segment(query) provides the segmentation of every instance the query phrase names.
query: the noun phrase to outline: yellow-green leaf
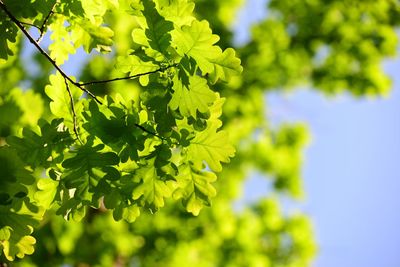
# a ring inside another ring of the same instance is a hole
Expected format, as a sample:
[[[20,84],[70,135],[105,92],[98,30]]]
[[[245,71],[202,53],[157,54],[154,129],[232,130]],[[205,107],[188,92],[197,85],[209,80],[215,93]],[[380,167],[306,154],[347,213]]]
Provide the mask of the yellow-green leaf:
[[[52,101],[50,104],[50,110],[56,117],[60,118],[64,118],[64,123],[68,129],[72,130],[74,126],[73,122],[74,120],[74,116],[71,107],[71,102],[66,86],[64,78],[58,73],[55,75],[51,75],[49,79],[50,79],[50,85],[45,86],[45,91],[47,95]],[[75,103],[75,111],[77,115],[81,112],[82,106],[80,102],[78,101],[82,94],[80,90],[74,86],[70,85],[69,87],[72,94],[73,99]]]
[[[218,128],[217,123],[210,123],[205,130],[196,134],[195,138],[191,140],[190,144],[188,148],[188,155],[189,159],[193,161],[197,166],[201,166],[203,159],[212,170],[218,172],[222,170],[221,162],[230,162],[230,157],[234,156],[235,151],[234,147],[230,144],[229,140],[228,133],[224,131],[218,131],[217,128]]]
[[[210,59],[214,59],[219,58],[223,51],[219,47],[214,45],[214,44],[218,42],[219,38],[217,35],[212,34],[212,32],[207,21],[198,21],[196,20],[192,22],[191,26],[186,26],[186,25],[179,29],[174,30],[171,34],[172,36],[172,42],[176,50],[180,56],[188,55],[194,59],[201,70],[204,74],[212,72],[214,67]]]
[[[169,106],[174,110],[179,109],[180,113],[184,116],[191,116],[196,117],[197,110],[203,113],[208,111],[209,106],[215,99],[215,94],[208,86],[206,80],[198,76],[189,76],[189,84],[185,85],[183,81],[179,79],[178,75],[176,75],[173,80],[173,89],[174,91]]]
[[[195,169],[195,167],[188,164],[184,164],[179,167],[179,174],[177,178],[178,189],[173,194],[174,198],[177,199],[182,198],[187,211],[197,216],[204,205],[210,206],[210,198],[216,196],[216,192],[215,188],[210,184],[216,181],[217,177],[213,172],[206,171],[202,171]]]

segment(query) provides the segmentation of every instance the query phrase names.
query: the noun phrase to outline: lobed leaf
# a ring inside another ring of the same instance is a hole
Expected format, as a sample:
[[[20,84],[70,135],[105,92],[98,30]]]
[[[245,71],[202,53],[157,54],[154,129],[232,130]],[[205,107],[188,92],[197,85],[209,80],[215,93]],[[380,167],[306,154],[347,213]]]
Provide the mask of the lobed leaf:
[[[23,128],[22,133],[22,137],[11,136],[7,138],[7,142],[13,149],[17,151],[19,156],[26,164],[36,168],[37,166],[48,167],[51,161],[56,160],[63,157],[63,150],[73,143],[73,140],[68,132],[60,128],[60,126],[62,119],[57,120],[53,120],[51,124],[50,124],[43,120],[39,121],[41,133],[39,134],[27,128]]]
[[[172,99],[170,100],[169,105],[173,110],[179,109],[181,115],[188,117],[188,116],[197,117],[197,111],[204,113],[208,111],[210,105],[215,99],[215,93],[209,88],[205,79],[195,75],[188,78],[189,82],[190,83],[186,84],[181,80],[177,74],[173,80],[173,84],[172,88],[174,91],[172,95]]]
[[[51,75],[49,79],[50,79],[50,85],[45,86],[45,91],[47,95],[52,101],[50,104],[50,109],[53,114],[58,118],[64,118],[64,124],[71,132],[74,128],[74,116],[73,112],[71,108],[71,101],[66,87],[64,78],[58,73],[55,75]],[[78,101],[82,95],[82,92],[73,85],[69,86],[73,99],[75,103],[75,108],[76,114],[80,113],[82,109],[82,103]]]
[[[72,39],[70,34],[65,26],[66,22],[64,16],[57,16],[53,23],[49,25],[49,29],[53,32],[52,33],[49,38],[54,41],[48,47],[50,52],[50,56],[54,59],[57,65],[63,64],[69,57],[69,55],[76,53],[74,46],[72,43]]]
[[[215,188],[210,184],[216,181],[217,177],[213,172],[196,170],[193,165],[188,164],[184,164],[179,167],[179,174],[177,177],[177,181],[178,189],[175,190],[173,194],[174,198],[183,198],[183,202],[188,212],[190,212],[194,215],[197,216],[204,205],[210,206],[210,198],[216,196],[216,192]]]
[[[9,56],[13,55],[13,52],[9,44],[10,43],[14,43],[16,42],[17,32],[17,28],[6,16],[2,10],[0,10],[0,59],[4,59],[7,60]]]
[[[48,178],[43,178],[39,180],[37,184],[38,190],[35,194],[34,197],[38,204],[39,205],[47,209],[49,209],[53,202],[54,202],[56,195],[58,191],[59,182]]]
[[[213,45],[218,42],[219,38],[217,35],[212,34],[212,32],[207,21],[200,21],[194,20],[190,26],[185,25],[175,30],[171,33],[172,37],[172,43],[178,54],[183,57],[187,55],[193,58],[196,62],[203,74],[210,73],[213,71],[213,63],[209,60],[217,58],[222,54],[222,50],[217,46]]]
[[[112,36],[113,38],[114,32],[110,28],[103,26],[98,26],[92,23],[86,19],[81,19],[75,21],[74,27],[72,27],[71,34],[71,39],[76,47],[83,46],[84,50],[88,53],[90,53],[92,49],[97,49],[103,52],[110,52],[111,48],[110,47],[113,43]]]
[[[214,70],[210,74],[209,78],[214,85],[219,79],[225,81],[229,81],[232,76],[236,76],[240,74],[243,70],[240,59],[235,56],[235,51],[231,48],[227,48],[219,57],[210,60],[214,65]]]
[[[153,158],[148,165],[142,167],[137,171],[136,176],[140,178],[141,181],[139,185],[133,190],[132,197],[134,200],[138,200],[144,204],[142,205],[147,205],[156,210],[164,206],[164,198],[171,197],[173,189],[174,183],[173,181],[165,181],[160,178],[157,173],[157,170],[153,164],[151,164],[152,160],[154,162]]]
[[[220,172],[222,168],[221,162],[228,162],[231,160],[229,158],[234,156],[235,152],[234,147],[230,144],[227,132],[223,131],[218,131],[216,123],[210,123],[204,131],[197,133],[195,137],[190,142],[190,144],[187,149],[188,158],[196,164],[196,166],[201,166],[203,159],[213,171]]]
[[[102,195],[101,191],[98,187],[99,183],[102,179],[118,179],[120,175],[119,171],[114,168],[120,162],[119,157],[113,152],[103,152],[104,145],[100,144],[94,146],[92,140],[90,140],[83,146],[79,147],[77,151],[70,153],[74,155],[67,159],[62,163],[62,167],[65,169],[61,177],[61,182],[65,187],[64,196],[67,198],[61,204],[58,213],[78,220],[84,216],[85,210],[85,205],[89,205],[98,206],[99,199]]]
[[[195,18],[193,15],[193,11],[196,5],[192,2],[187,0],[158,0],[158,5],[164,8],[159,8],[161,15],[167,20],[172,21],[176,26],[180,27],[184,25],[190,25]]]
[[[154,3],[151,1],[143,1],[143,7],[142,14],[145,20],[145,25],[141,25],[141,29],[135,29],[132,34],[134,41],[139,44],[145,46],[150,47],[155,50],[162,54],[167,55],[167,50],[170,45],[171,39],[170,33],[174,28],[172,22],[168,21],[158,13]]]
[[[138,74],[150,72],[159,69],[159,66],[152,61],[144,61],[137,56],[135,55],[130,55],[123,57],[119,57],[117,61],[116,68],[125,73],[130,73],[130,75],[136,75]]]

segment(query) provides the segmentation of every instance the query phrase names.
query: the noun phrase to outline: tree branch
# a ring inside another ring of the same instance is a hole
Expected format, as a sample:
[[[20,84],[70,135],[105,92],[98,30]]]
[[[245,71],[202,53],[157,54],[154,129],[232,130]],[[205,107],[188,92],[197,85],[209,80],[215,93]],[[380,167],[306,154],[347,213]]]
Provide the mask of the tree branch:
[[[177,65],[178,64],[173,64],[165,67],[161,67],[153,71],[146,72],[133,75],[124,77],[121,77],[104,80],[100,80],[85,82],[79,82],[78,84],[82,86],[88,85],[101,84],[116,81],[123,80],[127,80],[137,78],[141,76],[142,76],[159,72],[162,72],[172,67],[176,67]]]
[[[36,41],[39,44],[41,41],[46,31],[47,27],[47,23],[51,16],[54,12],[55,7],[58,3],[58,0],[56,0],[50,10],[46,17],[44,19],[40,28],[38,28],[40,33],[40,35]]]
[[[14,23],[23,33],[28,39],[37,49],[42,55],[46,57],[49,62],[60,72],[60,74],[72,84],[78,87],[78,88],[86,93],[96,101],[97,103],[102,104],[102,102],[92,93],[77,82],[73,81],[56,63],[43,48],[39,45],[37,41],[35,41],[22,24],[7,8],[4,4],[2,0],[0,0],[0,7]]]
[[[87,85],[100,84],[116,81],[133,79],[142,76],[164,71],[170,68],[178,66],[177,64],[173,64],[163,67],[161,67],[153,71],[146,72],[124,77],[113,78],[111,79],[94,81],[84,82],[77,82],[73,80],[63,71],[43,48],[38,44],[43,37],[46,26],[49,19],[54,12],[54,9],[58,1],[55,2],[50,11],[44,20],[40,28],[35,25],[21,22],[9,11],[3,2],[3,0],[0,0],[0,7],[14,23],[23,33],[28,39],[37,49],[54,67],[63,77],[65,82],[67,92],[68,92],[71,104],[71,107],[73,115],[74,132],[78,139],[81,144],[82,142],[79,136],[77,124],[77,117],[73,98],[68,82],[77,87],[86,93],[95,100],[99,104],[103,103],[92,93],[83,86]],[[33,38],[25,28],[22,24],[26,24],[35,27],[39,29],[40,33],[38,40],[33,39]],[[134,125],[145,132],[162,140],[165,140],[165,138],[153,132],[148,130],[139,124]]]

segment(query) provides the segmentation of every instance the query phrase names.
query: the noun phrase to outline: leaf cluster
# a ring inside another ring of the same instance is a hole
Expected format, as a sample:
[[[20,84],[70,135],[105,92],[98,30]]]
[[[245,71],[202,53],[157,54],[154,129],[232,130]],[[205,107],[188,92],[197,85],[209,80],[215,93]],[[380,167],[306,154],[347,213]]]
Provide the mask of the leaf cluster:
[[[15,179],[9,182],[14,187],[5,187],[1,205],[14,204],[12,197],[23,198],[41,211],[54,209],[57,214],[79,222],[84,218],[89,208],[105,208],[111,210],[115,220],[124,219],[132,223],[144,209],[154,212],[164,206],[167,199],[181,200],[188,212],[198,215],[204,205],[209,205],[216,192],[212,184],[217,178],[215,173],[222,170],[221,163],[226,162],[234,155],[235,150],[229,142],[227,132],[220,130],[221,105],[224,100],[209,87],[219,80],[228,81],[232,75],[238,75],[242,69],[233,49],[222,50],[216,44],[220,37],[213,34],[207,21],[197,21],[192,15],[193,4],[181,1],[179,6],[174,2],[138,1],[130,4],[128,12],[138,25],[132,32],[132,41],[136,48],[119,57],[115,66],[116,70],[138,78],[143,90],[136,101],[125,99],[118,94],[86,99],[82,85],[61,71],[49,76],[49,83],[43,91],[48,98],[51,122],[41,118],[38,129],[24,128],[19,136],[8,136],[5,149],[13,152],[19,163],[18,168],[36,173],[45,172],[47,177],[33,179],[28,184],[34,188],[31,192]],[[113,31],[102,23],[106,13],[115,10],[119,3],[112,1],[50,1],[45,5],[32,5],[32,10],[24,14],[19,5],[28,6],[28,3],[11,4],[6,1],[2,12],[7,14],[1,19],[14,27],[29,23],[21,19],[29,19],[30,25],[46,19],[52,42],[48,47],[53,65],[60,66],[80,46],[88,53],[95,48],[105,52],[111,48]],[[2,241],[12,245],[3,245],[3,253],[9,260],[32,252],[33,239],[29,235],[33,231],[21,230],[5,220],[0,227],[4,233]],[[11,53],[7,47],[1,55],[6,61]],[[20,240],[30,239],[29,245],[18,245]],[[13,32],[7,40],[15,41],[17,32]],[[24,211],[20,208],[8,207],[10,211]],[[14,169],[7,160],[4,167]],[[186,11],[181,15],[181,8]]]

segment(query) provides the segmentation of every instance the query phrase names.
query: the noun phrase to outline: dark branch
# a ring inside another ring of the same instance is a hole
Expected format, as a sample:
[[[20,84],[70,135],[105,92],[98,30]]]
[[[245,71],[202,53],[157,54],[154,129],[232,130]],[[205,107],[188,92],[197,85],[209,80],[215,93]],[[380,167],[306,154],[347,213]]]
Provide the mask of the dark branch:
[[[55,14],[54,9],[58,1],[55,2],[52,8],[44,20],[42,25],[40,28],[35,25],[21,22],[10,12],[4,4],[2,0],[0,0],[0,7],[23,33],[28,39],[37,49],[42,55],[46,57],[49,62],[53,65],[55,69],[59,71],[62,76],[72,84],[92,97],[97,103],[102,104],[102,102],[92,93],[83,86],[87,86],[85,85],[101,84],[116,81],[133,79],[142,76],[164,71],[172,67],[176,67],[178,64],[173,64],[163,67],[161,67],[153,71],[146,72],[124,77],[113,78],[111,79],[94,81],[84,82],[77,82],[71,79],[56,63],[50,56],[39,44],[44,34],[47,23],[52,14]],[[40,32],[40,36],[36,42],[22,24],[24,24],[38,28]]]
[[[176,67],[177,65],[178,64],[173,64],[171,65],[167,65],[169,66],[159,68],[153,71],[146,72],[133,75],[124,77],[121,77],[104,80],[91,81],[87,82],[83,82],[77,83],[82,86],[88,85],[101,84],[116,81],[122,80],[126,80],[138,78],[138,77],[155,73],[162,72],[172,67]]]
[[[38,42],[36,43],[40,43],[46,31],[47,27],[47,23],[51,16],[54,12],[55,6],[57,5],[58,1],[59,0],[56,0],[50,10],[46,17],[44,19],[40,28],[39,29],[40,35],[36,41]]]
[[[74,101],[71,91],[69,87],[68,80],[64,78],[65,86],[66,84],[66,89],[68,93],[70,100],[71,109],[73,114],[73,130],[78,140],[82,145],[83,143],[79,136],[77,124],[77,118]]]
[[[153,71],[146,72],[124,77],[115,78],[111,79],[95,81],[85,82],[77,82],[73,80],[63,71],[43,48],[39,44],[39,43],[43,36],[49,19],[51,15],[55,13],[54,9],[58,1],[56,1],[49,13],[44,20],[42,25],[40,28],[35,25],[21,22],[10,12],[4,4],[2,0],[0,0],[0,7],[23,33],[28,39],[37,49],[54,67],[63,77],[65,82],[67,92],[68,92],[71,104],[71,107],[73,115],[74,132],[78,139],[81,144],[82,142],[79,136],[77,124],[77,117],[73,98],[68,82],[69,82],[83,91],[93,98],[97,103],[102,104],[102,102],[93,94],[83,86],[89,85],[106,83],[116,81],[133,79],[142,76],[164,71],[172,67],[176,67],[178,64],[173,64],[163,67],[161,67]],[[36,42],[33,38],[24,27],[22,24],[24,24],[38,28],[40,32],[40,36]],[[166,139],[156,133],[148,130],[139,124],[134,125],[143,131],[164,141]]]
[[[10,12],[4,4],[2,0],[0,0],[0,7],[14,23],[24,34],[28,39],[37,49],[42,55],[46,57],[49,62],[60,72],[60,74],[72,84],[78,87],[78,88],[86,93],[96,101],[97,103],[102,104],[102,103],[96,96],[81,85],[79,83],[72,80],[56,63],[49,55],[33,38],[24,27],[20,21],[11,13]]]
[[[42,25],[39,27],[32,24],[19,21],[7,8],[2,0],[0,0],[0,7],[14,23],[23,33],[28,39],[37,49],[54,67],[59,73],[63,76],[65,84],[70,100],[71,109],[73,114],[73,130],[79,142],[83,144],[79,136],[77,122],[77,116],[73,96],[70,89],[69,84],[70,83],[86,93],[96,101],[97,103],[102,104],[102,102],[93,94],[82,86],[97,84],[101,84],[116,81],[133,79],[142,76],[164,71],[177,66],[177,64],[173,64],[163,67],[161,67],[153,71],[146,72],[124,77],[120,77],[111,79],[94,81],[86,82],[77,82],[73,80],[63,71],[43,48],[39,44],[40,40],[42,39],[46,29],[48,20],[50,19],[51,15],[55,13],[54,9],[59,0],[55,2],[50,11],[43,21]],[[39,39],[35,40],[24,27],[23,24],[31,26],[37,28],[40,33]],[[152,131],[148,130],[139,124],[134,125],[143,131],[164,141],[165,138]]]
[[[143,131],[162,140],[163,140],[164,142],[165,138],[159,135],[158,134],[148,130],[142,126],[136,123],[134,125]]]

